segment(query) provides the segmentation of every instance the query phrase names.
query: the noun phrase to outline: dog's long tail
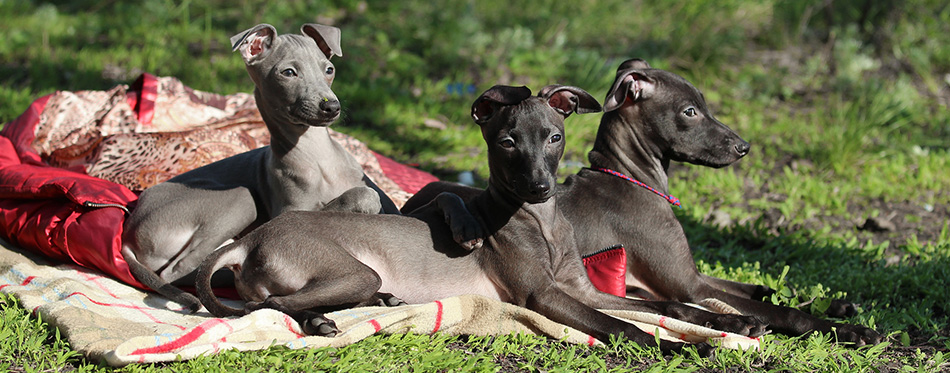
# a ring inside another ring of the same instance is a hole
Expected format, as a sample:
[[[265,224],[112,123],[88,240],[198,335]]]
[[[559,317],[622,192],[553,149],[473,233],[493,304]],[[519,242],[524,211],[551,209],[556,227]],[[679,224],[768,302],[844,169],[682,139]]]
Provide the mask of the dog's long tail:
[[[218,317],[233,316],[240,316],[245,315],[245,310],[234,308],[225,305],[214,295],[211,285],[211,277],[218,270],[225,267],[240,266],[244,261],[247,256],[247,246],[238,242],[233,242],[215,251],[204,259],[198,268],[196,276],[196,289],[198,297],[203,305],[207,308],[210,313]]]
[[[197,312],[201,306],[198,299],[193,295],[182,290],[161,278],[159,275],[139,262],[132,250],[127,246],[123,245],[121,252],[128,266],[131,273],[138,281],[164,296],[174,301],[187,307],[191,313]]]

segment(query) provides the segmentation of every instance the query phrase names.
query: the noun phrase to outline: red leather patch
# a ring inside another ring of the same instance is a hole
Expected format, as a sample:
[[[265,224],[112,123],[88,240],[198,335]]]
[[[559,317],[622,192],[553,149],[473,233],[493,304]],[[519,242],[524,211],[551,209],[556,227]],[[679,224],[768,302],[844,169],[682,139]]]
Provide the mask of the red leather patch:
[[[586,268],[588,276],[596,288],[604,292],[622,297],[626,297],[626,285],[625,281],[626,269],[626,253],[623,245],[617,245],[582,257],[583,263]]]

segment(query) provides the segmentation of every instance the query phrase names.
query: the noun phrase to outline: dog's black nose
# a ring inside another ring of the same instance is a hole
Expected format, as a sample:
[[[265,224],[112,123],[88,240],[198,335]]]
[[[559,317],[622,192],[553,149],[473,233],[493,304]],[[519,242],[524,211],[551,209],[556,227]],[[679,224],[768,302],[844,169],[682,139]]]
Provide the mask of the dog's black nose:
[[[751,146],[748,142],[742,141],[741,142],[735,145],[735,149],[740,156],[745,156],[750,150]]]
[[[330,116],[334,116],[339,113],[340,109],[340,102],[335,99],[329,100],[331,99],[325,99],[321,101],[319,107],[323,114]]]
[[[551,189],[551,185],[547,183],[543,182],[537,182],[532,184],[530,190],[529,190],[531,194],[538,197],[542,197],[547,196]]]

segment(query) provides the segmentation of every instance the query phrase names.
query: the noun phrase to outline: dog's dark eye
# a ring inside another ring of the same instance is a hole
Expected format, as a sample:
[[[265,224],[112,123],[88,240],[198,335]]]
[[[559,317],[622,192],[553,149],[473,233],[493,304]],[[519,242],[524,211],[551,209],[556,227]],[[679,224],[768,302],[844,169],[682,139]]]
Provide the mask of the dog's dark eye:
[[[559,134],[554,134],[549,140],[550,143],[556,143],[561,141],[562,140],[562,136]]]
[[[696,110],[692,107],[690,107],[685,110],[684,110],[683,114],[687,116],[688,117],[692,117],[696,116]]]
[[[293,77],[297,76],[296,71],[290,68],[288,68],[281,71],[280,74],[286,77]]]
[[[513,140],[509,139],[504,139],[498,144],[502,147],[506,149],[509,149],[514,147],[514,143]]]
[[[326,68],[325,73],[327,75],[333,75],[335,71],[334,67],[330,66]]]

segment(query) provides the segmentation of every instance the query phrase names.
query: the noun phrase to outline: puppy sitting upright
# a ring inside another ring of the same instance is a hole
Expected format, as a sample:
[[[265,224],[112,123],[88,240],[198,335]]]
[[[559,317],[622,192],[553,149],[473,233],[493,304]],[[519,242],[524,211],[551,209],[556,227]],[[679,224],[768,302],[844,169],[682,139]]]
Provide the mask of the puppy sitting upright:
[[[200,305],[195,297],[178,289],[169,283],[193,283],[194,271],[205,257],[227,241],[286,211],[327,209],[376,213],[380,212],[397,213],[397,208],[374,183],[365,176],[359,163],[339,144],[330,138],[327,127],[340,116],[340,103],[330,87],[335,76],[335,69],[329,58],[340,54],[340,29],[316,24],[303,24],[302,35],[278,35],[274,27],[262,23],[231,38],[234,50],[239,51],[255,87],[254,93],[257,105],[271,137],[270,145],[218,161],[177,176],[144,191],[125,226],[122,253],[136,279],[165,296],[196,311]]]
[[[488,235],[483,247],[472,252],[456,244],[437,201],[409,216],[316,212],[287,212],[206,258],[199,269],[197,286],[200,299],[213,315],[240,315],[259,308],[274,308],[295,317],[309,334],[335,335],[335,326],[318,312],[381,301],[381,291],[415,304],[463,294],[476,294],[529,308],[553,320],[581,330],[602,341],[621,335],[645,345],[656,345],[656,339],[633,325],[602,313],[595,308],[638,310],[662,314],[744,335],[759,335],[765,326],[753,318],[731,315],[717,315],[675,302],[642,302],[598,292],[588,279],[575,245],[571,225],[559,212],[555,197],[556,173],[563,150],[563,121],[570,113],[600,111],[600,104],[586,92],[576,87],[547,86],[534,98],[526,87],[497,86],[483,93],[473,104],[472,114],[488,145],[490,175],[488,188],[466,204]],[[247,302],[242,310],[224,306],[211,294],[210,275],[223,266],[234,270],[238,291]],[[679,349],[683,345],[662,340],[659,346],[665,350]],[[383,303],[394,303],[387,294]],[[702,345],[702,352],[708,352],[709,345]]]

